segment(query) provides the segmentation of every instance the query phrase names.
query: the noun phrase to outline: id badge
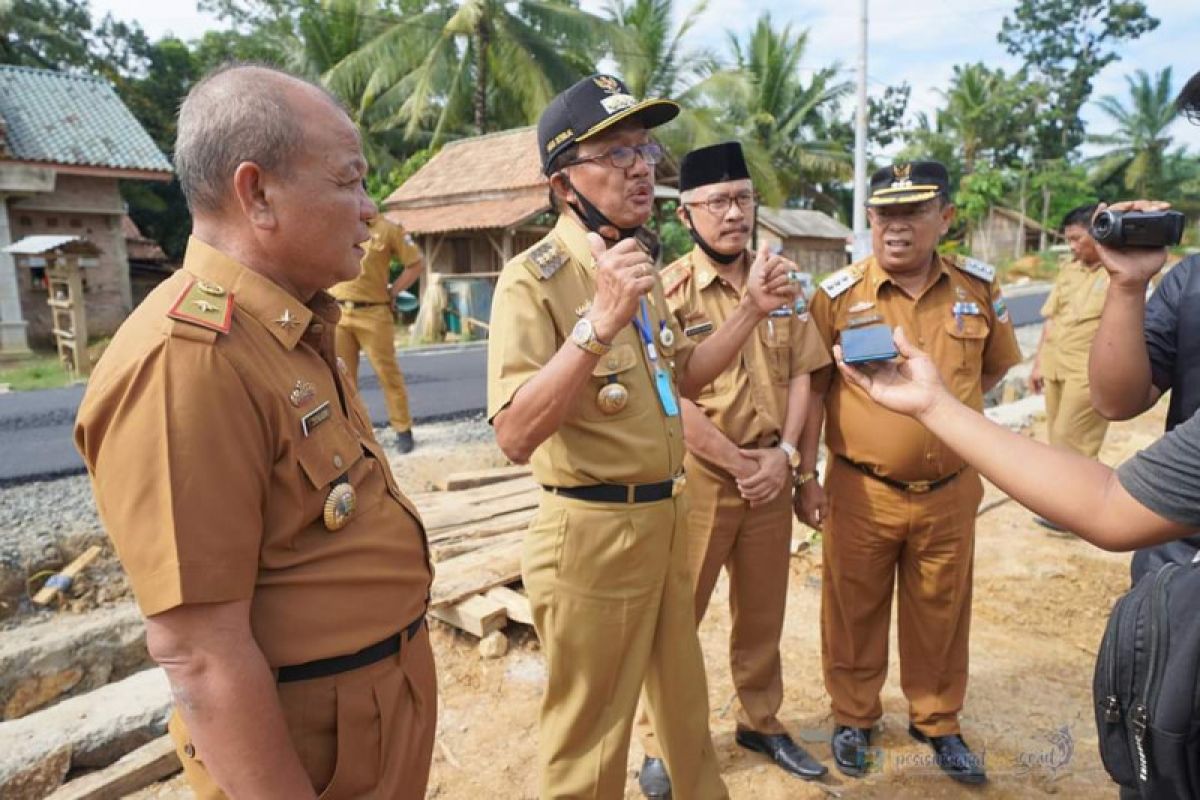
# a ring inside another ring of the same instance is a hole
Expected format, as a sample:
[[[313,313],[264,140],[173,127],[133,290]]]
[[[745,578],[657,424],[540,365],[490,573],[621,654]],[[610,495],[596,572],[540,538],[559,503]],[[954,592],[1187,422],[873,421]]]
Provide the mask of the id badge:
[[[665,415],[669,417],[679,416],[679,407],[671,383],[670,377],[662,367],[655,367],[655,381],[657,393]]]

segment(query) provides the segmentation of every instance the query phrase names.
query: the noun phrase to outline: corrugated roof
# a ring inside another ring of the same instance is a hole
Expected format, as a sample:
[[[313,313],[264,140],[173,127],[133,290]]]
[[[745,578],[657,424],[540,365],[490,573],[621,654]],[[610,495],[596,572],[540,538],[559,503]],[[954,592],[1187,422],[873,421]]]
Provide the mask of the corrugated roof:
[[[781,236],[837,239],[843,241],[852,234],[851,230],[825,213],[817,210],[761,207],[757,210],[759,222]]]
[[[99,252],[98,248],[91,242],[83,237],[70,235],[35,235],[26,237],[4,248],[4,252],[19,255],[41,255],[60,249],[65,252],[92,254]]]
[[[117,169],[171,173],[172,166],[106,80],[95,77],[4,65],[0,68],[0,116],[5,120],[5,148],[8,158],[16,160]]]
[[[509,192],[506,197],[475,200],[458,199],[448,203],[410,208],[390,208],[384,216],[403,225],[407,232],[417,235],[444,233],[454,231],[505,228],[516,225],[549,209],[548,193],[545,187]]]

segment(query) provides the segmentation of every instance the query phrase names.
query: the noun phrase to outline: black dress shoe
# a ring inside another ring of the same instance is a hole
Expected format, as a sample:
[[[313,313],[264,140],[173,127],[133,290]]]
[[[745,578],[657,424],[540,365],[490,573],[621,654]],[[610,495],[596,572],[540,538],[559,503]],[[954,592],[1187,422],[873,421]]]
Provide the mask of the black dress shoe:
[[[739,746],[768,756],[785,771],[805,780],[814,780],[826,775],[828,769],[792,740],[788,734],[764,734],[754,731],[738,729],[734,738]]]
[[[411,452],[414,448],[415,444],[412,432],[410,430],[406,431],[396,431],[396,447],[400,454],[406,454]]]
[[[942,736],[927,736],[910,723],[909,734],[916,740],[930,745],[936,754],[936,761],[940,769],[953,779],[964,784],[976,785],[985,783],[987,779],[982,758],[972,753],[959,733]]]
[[[837,768],[845,775],[856,778],[863,777],[868,771],[868,750],[870,743],[871,729],[837,725],[831,738],[831,749]]]
[[[653,800],[669,800],[671,796],[671,782],[662,759],[645,756],[639,776],[639,786],[644,796]]]

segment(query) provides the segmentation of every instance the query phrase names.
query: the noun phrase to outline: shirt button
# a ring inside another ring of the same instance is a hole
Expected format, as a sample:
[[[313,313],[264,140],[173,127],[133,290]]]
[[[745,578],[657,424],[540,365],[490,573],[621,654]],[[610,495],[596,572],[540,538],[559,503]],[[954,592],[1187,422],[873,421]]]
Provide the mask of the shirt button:
[[[185,755],[189,758],[195,758],[195,749],[193,744],[189,743],[184,746],[183,750]]]
[[[343,466],[343,460],[341,456],[336,453],[333,457],[333,465],[340,470]]]
[[[321,334],[324,328],[323,324],[319,323],[312,323],[310,326],[310,331],[315,334]]]

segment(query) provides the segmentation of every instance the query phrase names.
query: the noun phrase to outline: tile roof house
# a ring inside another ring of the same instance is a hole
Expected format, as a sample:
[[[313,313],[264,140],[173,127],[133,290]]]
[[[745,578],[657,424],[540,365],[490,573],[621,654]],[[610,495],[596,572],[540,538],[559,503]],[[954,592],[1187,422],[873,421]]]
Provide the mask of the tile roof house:
[[[383,202],[385,216],[403,225],[422,247],[427,265],[438,273],[497,273],[508,259],[534,244],[553,225],[547,179],[542,175],[535,128],[525,127],[450,142]],[[657,170],[659,183],[675,183],[678,174],[676,164],[668,158]]]
[[[85,272],[89,329],[98,336],[112,332],[133,306],[125,235],[123,231],[124,204],[119,192],[118,180],[172,180],[172,165],[108,83],[100,78],[47,70],[0,65],[0,248],[29,235],[69,235],[87,238],[101,250],[98,266]],[[36,268],[19,267],[8,254],[0,254],[0,353],[24,350],[27,340],[49,341],[50,323],[45,292]]]

